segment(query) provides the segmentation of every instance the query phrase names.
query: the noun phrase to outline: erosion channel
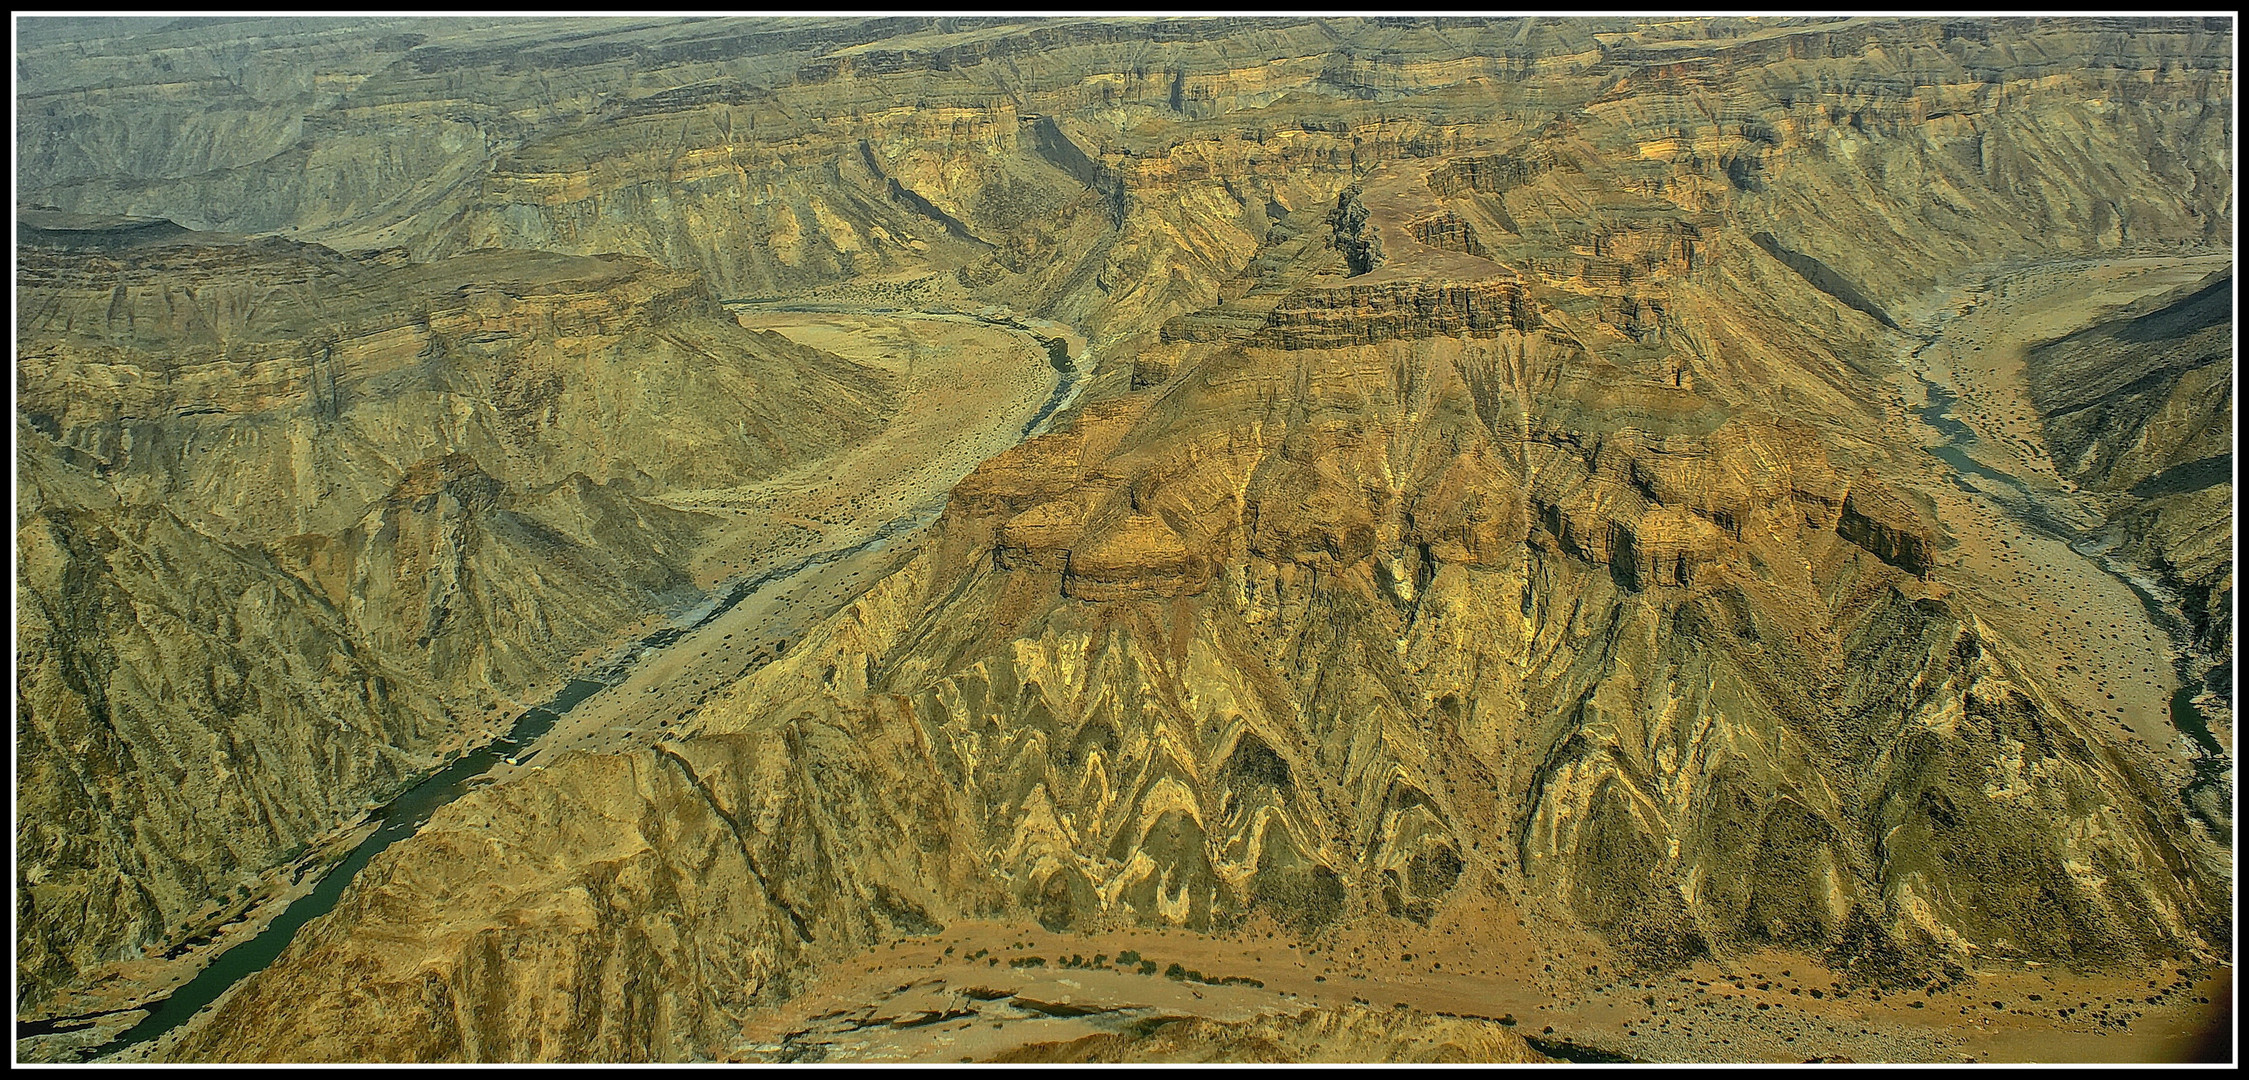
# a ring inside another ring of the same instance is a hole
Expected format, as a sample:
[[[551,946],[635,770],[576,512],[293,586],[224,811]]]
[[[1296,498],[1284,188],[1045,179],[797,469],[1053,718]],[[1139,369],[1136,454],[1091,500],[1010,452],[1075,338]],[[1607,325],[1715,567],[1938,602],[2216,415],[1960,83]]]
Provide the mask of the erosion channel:
[[[1083,336],[1065,326],[992,311],[969,314],[732,300],[727,304],[746,324],[888,369],[906,389],[905,406],[874,439],[801,471],[741,488],[696,492],[673,499],[679,506],[728,515],[735,522],[704,562],[734,572],[705,588],[704,597],[585,669],[550,700],[521,714],[507,734],[448,762],[345,832],[360,838],[340,860],[297,870],[314,882],[264,927],[215,957],[193,978],[161,1000],[117,1013],[18,1026],[18,1039],[113,1027],[143,1008],[148,1014],[103,1044],[83,1044],[84,1059],[106,1059],[142,1046],[176,1028],[276,959],[301,927],[332,909],[356,874],[385,848],[416,833],[436,810],[472,790],[542,766],[534,757],[564,750],[603,752],[630,748],[682,723],[708,699],[710,689],[783,655],[790,641],[872,585],[941,513],[951,488],[980,461],[1042,431],[1082,388],[1090,364]]]
[[[2059,338],[2213,267],[2206,258],[2076,261],[2009,268],[1951,294],[1929,325],[1908,363],[1925,401],[1908,412],[1932,434],[1923,448],[1951,467],[1954,492],[1927,492],[1941,501],[1965,500],[1981,513],[1945,512],[1967,562],[1991,564],[1993,577],[2008,574],[2048,599],[2024,601],[2072,630],[2082,620],[2086,655],[2073,658],[2079,675],[2108,686],[2107,699],[2129,702],[2116,709],[2125,738],[2171,744],[2184,806],[2220,844],[2228,842],[2232,817],[2230,731],[2207,712],[2202,670],[2210,660],[2197,654],[2177,597],[2147,569],[2119,556],[2098,496],[2060,478],[2047,455],[2015,420],[2031,416],[2020,375],[2022,354],[2037,344]],[[1994,507],[2029,531],[1995,546],[1977,533],[1990,529]],[[2144,717],[2166,716],[2177,736],[2166,738],[2145,727]],[[1964,398],[1973,400],[1975,425],[1953,414]]]

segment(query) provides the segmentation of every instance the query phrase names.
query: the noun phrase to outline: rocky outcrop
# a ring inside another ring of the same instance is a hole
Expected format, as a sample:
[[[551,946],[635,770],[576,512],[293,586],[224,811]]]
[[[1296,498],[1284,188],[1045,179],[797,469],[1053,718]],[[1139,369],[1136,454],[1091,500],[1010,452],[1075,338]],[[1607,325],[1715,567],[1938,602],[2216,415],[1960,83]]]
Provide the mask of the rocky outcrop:
[[[2233,277],[2230,269],[2167,295],[2154,297],[2099,324],[2031,350],[2025,371],[2051,453],[2066,475],[2091,488],[2118,493],[2110,524],[2125,551],[2180,592],[2198,644],[2213,658],[2232,655],[2232,505]],[[2210,670],[2225,681],[2222,662]]]
[[[68,214],[52,211],[35,210],[18,214],[17,240],[18,246],[87,251],[115,250],[179,239],[191,232],[168,219]]]
[[[1479,241],[1473,224],[1455,213],[1445,212],[1432,217],[1411,223],[1407,229],[1416,241],[1435,249],[1458,252],[1483,257],[1488,253]]]
[[[693,591],[684,568],[711,521],[649,501],[668,489],[731,485],[822,454],[872,428],[880,385],[845,362],[733,324],[697,279],[637,261],[491,252],[432,265],[345,256],[317,245],[50,217],[19,255],[19,583],[22,798],[34,807],[18,896],[26,1009],[57,1003],[113,964],[171,951],[238,913],[262,877],[559,684],[573,658]]]
[[[1328,220],[1332,233],[1330,242],[1342,255],[1353,276],[1370,273],[1383,263],[1383,254],[1379,234],[1368,228],[1369,211],[1359,199],[1359,189],[1352,187],[1339,194],[1336,205]]]
[[[1853,482],[1844,499],[1836,527],[1838,534],[1900,568],[1926,578],[1933,564],[1937,537],[1927,514],[1866,473]]]
[[[647,19],[559,34],[533,24],[446,28],[289,105],[223,100],[175,133],[139,125],[26,182],[26,197],[73,211],[292,233],[346,250],[405,247],[414,260],[275,247],[269,273],[173,302],[157,272],[105,251],[124,294],[27,257],[23,325],[47,336],[100,327],[101,349],[28,351],[24,421],[58,447],[41,465],[211,508],[213,536],[260,553],[310,600],[390,626],[378,662],[422,641],[464,670],[521,678],[471,643],[540,641],[552,608],[497,601],[574,550],[632,552],[615,579],[579,562],[562,595],[645,596],[690,528],[647,511],[649,493],[774,466],[807,408],[834,446],[880,398],[830,364],[712,324],[694,272],[731,297],[829,290],[899,302],[997,301],[1086,328],[1097,361],[1083,406],[963,480],[916,557],[766,666],[718,691],[679,737],[627,753],[566,759],[465,798],[374,862],[332,915],[161,1054],[178,1059],[683,1059],[725,1052],[748,1012],[792,995],[818,965],[959,919],[1385,935],[1501,904],[1563,973],[1588,948],[1640,972],[1777,948],[1818,955],[1855,982],[1919,987],[1994,955],[2123,972],[2227,956],[2229,867],[2186,823],[2142,748],[2106,741],[2090,710],[2041,675],[2053,659],[1991,631],[1938,556],[1939,530],[1911,497],[1923,458],[1881,425],[1892,330],[1938,282],[1996,259],[2179,249],[2230,235],[2231,33],[2196,20],[1674,25],[1613,21],[842,23],[781,28]],[[33,38],[23,59],[42,134],[154,88],[160,59],[189,81],[242,71],[239,59],[122,36],[80,50]],[[340,489],[333,499],[250,497],[209,478],[249,474]],[[69,71],[129,54],[130,86],[70,95]],[[271,304],[339,311],[358,313],[245,336]],[[204,160],[192,141],[233,117],[257,145]],[[1200,1030],[1203,1044],[1298,1046],[1281,1020],[1249,1036]],[[384,451],[299,462],[277,447],[358,445]],[[1301,1039],[1349,1042],[1364,1019],[1314,1022]],[[1391,1054],[1388,1024],[1355,1046]]]
[[[1295,349],[1351,346],[1414,338],[1493,336],[1509,332],[1526,335],[1540,326],[1535,308],[1527,303],[1522,285],[1515,281],[1501,280],[1455,284],[1408,282],[1350,286],[1297,293],[1283,300],[1267,319],[1261,336],[1282,348]]]
[[[1064,567],[1063,594],[1082,600],[1111,600],[1192,595],[1208,587],[1212,567],[1189,550],[1176,531],[1155,514],[1130,514],[1100,530],[1087,541],[1073,546]]]
[[[2141,308],[2032,350],[2025,372],[2054,457],[2068,475],[2088,485],[2111,490],[2143,489],[2154,493],[2193,487],[2191,477],[2223,478],[2228,470],[2205,468],[2195,474],[2194,464],[2230,454],[2230,352],[2233,339],[2232,273],[2226,270],[2191,288],[2145,302]]]
[[[2233,484],[2222,481],[2137,502],[2113,514],[2109,524],[2121,541],[2122,552],[2160,575],[2162,580],[2178,591],[2197,645],[2216,662],[2206,674],[2209,688],[2230,699],[2231,675],[2223,661],[2232,656],[2234,645],[2234,566],[2232,553],[2236,524]]]
[[[1430,172],[1427,182],[1431,191],[1440,196],[1456,197],[1473,193],[1503,195],[1553,166],[1553,151],[1543,147],[1534,147],[1520,156],[1503,154],[1460,158]]]
[[[1703,436],[1681,432],[1658,435],[1632,426],[1608,434],[1561,427],[1546,430],[1537,448],[1538,480],[1531,490],[1543,534],[1533,538],[1613,572],[1626,588],[1689,585],[1698,566],[1745,556],[1772,565],[1809,561],[1810,532],[1837,528],[1844,501],[1841,482],[1824,454],[1804,439],[1804,428],[1784,422],[1761,423],[1736,419]]]

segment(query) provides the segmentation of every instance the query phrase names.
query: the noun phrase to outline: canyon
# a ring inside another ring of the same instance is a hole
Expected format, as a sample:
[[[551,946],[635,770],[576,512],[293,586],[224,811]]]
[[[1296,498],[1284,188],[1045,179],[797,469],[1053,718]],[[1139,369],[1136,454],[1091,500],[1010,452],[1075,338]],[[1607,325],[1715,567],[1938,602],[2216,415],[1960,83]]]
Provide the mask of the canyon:
[[[2189,18],[21,19],[17,319],[17,1057],[23,1061],[1692,1061],[2225,1060],[2232,972],[2232,20]],[[384,809],[435,772],[475,768],[386,833]],[[196,981],[273,925],[255,968]]]

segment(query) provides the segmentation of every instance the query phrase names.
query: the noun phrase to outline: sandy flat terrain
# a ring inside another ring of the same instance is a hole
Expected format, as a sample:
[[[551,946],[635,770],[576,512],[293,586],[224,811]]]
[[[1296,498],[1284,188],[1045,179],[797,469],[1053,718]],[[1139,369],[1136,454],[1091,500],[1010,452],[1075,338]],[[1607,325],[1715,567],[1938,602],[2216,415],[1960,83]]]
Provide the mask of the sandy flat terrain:
[[[1023,1045],[1067,1040],[1164,1017],[1199,1016],[1223,1021],[1348,1002],[1499,1020],[1525,1035],[1653,1061],[1796,1061],[1835,1056],[1858,1061],[2162,1061],[2194,1058],[2215,1017],[2225,1015],[2227,970],[2191,973],[2168,969],[2139,978],[2089,977],[2024,965],[1979,971],[1974,981],[1939,990],[1853,990],[1808,956],[1769,951],[1640,979],[1620,979],[1598,960],[1568,964],[1496,929],[1513,911],[1498,904],[1445,915],[1427,929],[1397,922],[1377,930],[1361,927],[1312,947],[1263,919],[1225,937],[1156,928],[1056,934],[1036,926],[964,921],[934,935],[884,946],[822,970],[802,995],[747,1019],[734,1060],[981,1061]]]
[[[911,556],[921,541],[911,535],[810,568],[761,590],[632,667],[622,681],[591,696],[563,716],[516,765],[498,764],[488,773],[497,783],[525,769],[540,768],[565,752],[620,752],[681,734],[693,713],[721,690],[780,655],[816,623],[840,609]]]
[[[662,500],[676,507],[730,515],[725,538],[701,553],[698,580],[707,586],[816,550],[853,544],[947,491],[980,462],[1020,441],[1022,429],[1050,393],[1058,376],[1031,335],[958,318],[751,311],[738,315],[746,327],[775,330],[794,341],[872,365],[896,379],[903,408],[873,440],[801,469],[740,487],[674,494]]]
[[[1974,493],[1926,469],[1891,478],[1931,497],[1955,543],[1938,577],[1963,588],[1961,595],[2064,700],[2115,741],[2154,747],[2174,786],[2186,783],[2195,748],[2170,722],[2170,701],[2177,687],[2178,643],[2150,616],[2138,594],[2096,559],[2026,527],[1992,497],[1993,482],[1969,476]],[[2220,256],[2058,264],[2010,273],[1962,287],[1942,299],[1937,334],[1899,381],[1906,401],[1918,405],[1927,400],[1915,374],[1960,395],[1950,413],[1978,432],[1967,451],[1978,463],[2022,479],[2052,516],[2079,529],[2097,525],[2103,516],[2096,495],[2079,491],[2054,471],[2023,378],[2027,349],[2083,328],[2130,302],[2197,280],[2227,261]],[[1892,420],[1927,446],[1943,441],[1936,432],[1905,410]]]
[[[2046,450],[2038,417],[2029,400],[2024,368],[2030,348],[2091,325],[2112,310],[2197,281],[2232,262],[2230,254],[2186,258],[2152,257],[2047,267],[2001,278],[1984,287],[1972,287],[1955,294],[1951,301],[1960,314],[1946,324],[1942,339],[1923,354],[1931,379],[1961,395],[1950,414],[1973,428],[1979,438],[1970,453],[1978,460],[2038,486],[2065,492],[2076,490],[2056,470]]]

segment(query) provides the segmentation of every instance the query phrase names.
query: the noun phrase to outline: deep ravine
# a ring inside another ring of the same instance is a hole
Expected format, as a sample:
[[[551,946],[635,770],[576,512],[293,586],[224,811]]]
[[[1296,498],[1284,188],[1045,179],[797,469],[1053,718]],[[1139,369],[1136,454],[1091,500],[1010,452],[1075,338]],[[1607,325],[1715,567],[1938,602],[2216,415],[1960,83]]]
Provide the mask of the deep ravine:
[[[482,785],[478,781],[499,764],[526,765],[540,752],[539,742],[565,714],[595,694],[621,681],[630,671],[753,596],[778,587],[809,572],[907,539],[938,519],[947,501],[943,493],[885,524],[859,543],[822,550],[722,585],[667,625],[630,643],[570,681],[552,700],[525,712],[505,735],[453,759],[345,832],[374,827],[343,859],[315,870],[321,876],[311,891],[292,900],[283,912],[255,934],[219,954],[189,981],[159,1001],[115,1012],[18,1024],[17,1039],[68,1033],[93,1026],[100,1018],[146,1009],[148,1015],[102,1045],[81,1050],[78,1060],[104,1060],[152,1041],[183,1024],[276,959],[304,925],[333,909],[354,877],[386,848],[417,833],[437,809]],[[1085,385],[1087,358],[1082,354],[1072,363],[1053,363],[1056,385],[1018,436],[1026,439],[1042,433]],[[1031,336],[1053,357],[1052,342],[1063,340],[1014,319],[975,319]],[[959,316],[887,312],[903,318],[970,318]],[[1073,329],[1056,327],[1068,336],[1084,341]]]
[[[2230,844],[2232,761],[2195,701],[2202,684],[2195,670],[2191,627],[2179,612],[2177,600],[2137,566],[2115,557],[2105,527],[2081,528],[2048,503],[2046,492],[2018,477],[1974,458],[1968,448],[1979,440],[1973,427],[1949,414],[1959,396],[1958,389],[1931,379],[1933,369],[1922,361],[1923,354],[1940,340],[1959,313],[1946,313],[1924,336],[1911,355],[1913,377],[1924,387],[1927,403],[1908,411],[1943,440],[1923,448],[1951,468],[1954,484],[1997,505],[2025,527],[2066,543],[2070,551],[2132,590],[2151,621],[2172,640],[2172,662],[2180,685],[2169,698],[2169,721],[2195,747],[2190,780],[2179,792],[2186,809],[2218,844]]]

